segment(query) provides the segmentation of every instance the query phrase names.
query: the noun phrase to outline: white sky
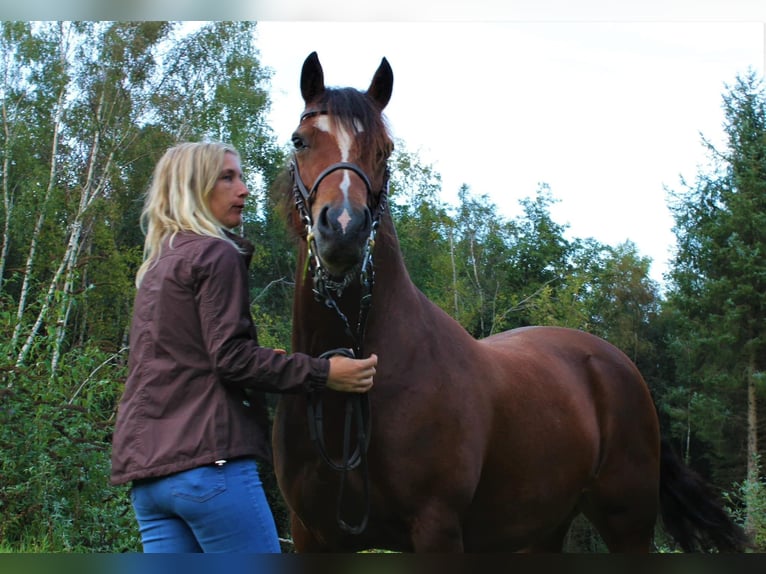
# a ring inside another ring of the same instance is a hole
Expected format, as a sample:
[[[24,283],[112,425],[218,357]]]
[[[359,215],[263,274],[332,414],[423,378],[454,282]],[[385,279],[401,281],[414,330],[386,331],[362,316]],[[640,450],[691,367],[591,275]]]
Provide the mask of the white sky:
[[[258,43],[262,64],[273,69],[271,124],[281,144],[287,143],[303,108],[298,82],[304,57],[317,50],[328,84],[366,89],[382,57],[386,56],[394,71],[394,92],[386,113],[393,135],[442,175],[444,201],[454,202],[461,184],[468,184],[474,194],[487,194],[507,218],[520,214],[518,199],[534,195],[539,183],[548,183],[559,202],[551,211],[556,222],[570,225],[570,237],[592,237],[611,246],[631,239],[642,254],[653,258],[652,277],[661,281],[674,241],[665,188],[680,189],[680,175],[692,182],[707,157],[700,134],[715,142],[722,142],[722,97],[725,87],[750,68],[763,75],[766,47],[763,22],[533,22],[529,23],[258,21]]]
[[[1,4],[2,19],[39,20],[54,19],[257,20],[262,63],[274,69],[272,126],[281,143],[287,144],[302,108],[298,85],[302,62],[311,51],[318,51],[328,84],[366,89],[383,55],[394,70],[394,94],[386,113],[394,135],[442,175],[444,200],[452,203],[461,184],[467,183],[474,194],[487,194],[507,218],[519,215],[518,199],[534,195],[539,183],[548,183],[559,202],[551,211],[557,223],[568,224],[571,237],[592,237],[611,246],[632,239],[641,253],[654,259],[651,275],[660,282],[675,243],[665,188],[680,189],[680,175],[692,182],[707,158],[700,134],[719,144],[722,140],[722,96],[726,85],[751,68],[763,76],[766,57],[766,0],[413,0],[132,0],[29,0]]]

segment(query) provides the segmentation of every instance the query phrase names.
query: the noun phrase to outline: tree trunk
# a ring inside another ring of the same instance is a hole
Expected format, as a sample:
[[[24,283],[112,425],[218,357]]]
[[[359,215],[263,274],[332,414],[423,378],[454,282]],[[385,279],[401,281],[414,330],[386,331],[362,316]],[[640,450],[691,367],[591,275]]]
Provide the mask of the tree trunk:
[[[479,298],[479,309],[480,329],[483,337],[486,333],[484,323],[484,309],[485,311],[484,295],[480,280],[477,259],[475,252],[475,237],[472,233],[470,241],[470,253],[472,261],[473,277]]]
[[[97,168],[97,158],[100,151],[100,131],[95,132],[85,183],[82,190],[78,212],[73,223],[65,257],[66,264],[64,276],[64,285],[56,323],[56,335],[51,364],[51,380],[55,377],[60,360],[71,308],[76,268],[82,243],[83,223],[87,210],[104,189],[103,185],[95,183],[95,172]],[[102,169],[104,173],[108,173],[113,160],[113,154],[110,153]],[[107,178],[102,178],[103,182]]]
[[[452,269],[452,278],[454,313],[454,317],[459,319],[459,301],[457,279],[457,273],[454,249],[454,234],[453,230],[450,230],[450,257]]]
[[[64,84],[59,92],[52,129],[51,157],[48,182],[33,231],[27,256],[21,290],[19,296],[16,318],[16,322],[9,347],[11,350],[15,348],[21,333],[33,272],[33,267],[40,235],[45,218],[48,203],[55,187],[60,128],[64,114],[64,102],[67,90],[67,84]],[[17,365],[22,363],[25,352],[17,358]],[[62,46],[62,60],[66,59]]]
[[[755,526],[759,519],[753,515],[758,509],[757,501],[751,499],[750,493],[754,491],[753,486],[759,482],[758,432],[757,396],[756,381],[756,361],[755,352],[751,350],[750,354],[747,375],[747,483],[751,488],[747,488],[745,528],[746,532],[752,539],[755,535]]]
[[[5,271],[6,263],[10,246],[10,224],[13,212],[14,204],[12,193],[9,184],[9,178],[11,158],[11,142],[13,138],[11,131],[11,126],[16,122],[8,117],[9,112],[6,100],[3,98],[2,107],[2,115],[4,140],[2,174],[2,182],[3,198],[4,216],[2,236],[2,245],[0,245],[0,295],[3,291],[3,280],[5,276]],[[7,77],[4,81],[4,85],[8,86]]]

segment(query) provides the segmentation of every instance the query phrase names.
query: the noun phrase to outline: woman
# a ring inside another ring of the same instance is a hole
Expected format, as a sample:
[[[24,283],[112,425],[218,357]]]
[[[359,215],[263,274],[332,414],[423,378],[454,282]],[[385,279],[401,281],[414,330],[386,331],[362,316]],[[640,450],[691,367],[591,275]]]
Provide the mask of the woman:
[[[254,247],[229,231],[241,224],[247,191],[236,149],[220,143],[184,143],[169,149],[157,164],[142,215],[142,228],[146,234],[143,263],[136,274],[137,289],[131,326],[128,377],[119,407],[113,440],[111,483],[132,483],[131,496],[145,552],[280,552],[274,521],[260,481],[256,459],[269,460],[268,420],[262,392],[289,393],[328,388],[336,391],[364,393],[372,387],[377,357],[358,360],[337,356],[328,360],[259,347],[249,308],[247,268]]]

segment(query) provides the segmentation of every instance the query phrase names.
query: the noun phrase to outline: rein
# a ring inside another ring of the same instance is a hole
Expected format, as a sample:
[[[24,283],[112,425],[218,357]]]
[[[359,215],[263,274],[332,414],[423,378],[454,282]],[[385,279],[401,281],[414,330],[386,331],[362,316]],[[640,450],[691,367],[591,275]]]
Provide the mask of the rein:
[[[358,274],[361,287],[358,324],[353,332],[348,319],[341,310],[336,300],[355,279],[354,272],[347,273],[339,282],[329,274],[319,257],[313,232],[313,222],[310,209],[321,181],[330,174],[339,170],[351,170],[365,182],[368,198],[372,197],[372,187],[368,176],[355,163],[341,162],[330,165],[320,173],[309,191],[299,175],[297,160],[294,156],[289,165],[296,206],[306,230],[308,266],[314,282],[313,292],[316,300],[334,311],[343,323],[345,332],[353,342],[353,349],[340,348],[325,352],[319,357],[326,358],[338,355],[354,358],[363,357],[363,344],[367,318],[372,301],[372,290],[374,282],[374,269],[372,253],[381,215],[386,207],[388,191],[389,171],[386,165],[384,184],[380,193]],[[348,394],[345,398],[345,412],[342,459],[338,464],[328,455],[325,444],[323,422],[323,403],[321,392],[309,392],[307,400],[307,413],[310,437],[323,461],[333,470],[341,473],[340,486],[337,500],[336,519],[341,529],[352,534],[359,534],[365,530],[369,518],[370,502],[369,473],[367,463],[367,454],[371,432],[371,411],[368,393],[361,394]],[[355,526],[350,525],[340,516],[347,474],[358,467],[363,476],[365,509],[360,523]],[[354,451],[350,452],[352,422],[356,427],[357,437]]]

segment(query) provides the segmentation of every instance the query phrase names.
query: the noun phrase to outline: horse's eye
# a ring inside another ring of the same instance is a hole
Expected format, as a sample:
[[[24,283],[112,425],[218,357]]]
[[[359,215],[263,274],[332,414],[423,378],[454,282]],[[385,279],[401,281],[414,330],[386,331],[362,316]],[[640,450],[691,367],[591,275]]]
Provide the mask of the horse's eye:
[[[306,147],[306,146],[305,142],[301,136],[297,134],[293,134],[291,140],[295,150],[300,150]]]

